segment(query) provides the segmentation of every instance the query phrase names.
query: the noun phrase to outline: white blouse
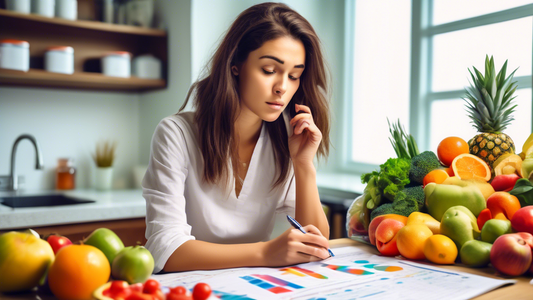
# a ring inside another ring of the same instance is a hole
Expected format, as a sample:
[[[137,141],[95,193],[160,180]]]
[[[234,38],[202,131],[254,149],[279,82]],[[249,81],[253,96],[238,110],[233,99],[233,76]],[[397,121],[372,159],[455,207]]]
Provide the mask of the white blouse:
[[[199,144],[197,127],[194,122],[194,115],[191,111],[164,118],[157,126],[152,139],[149,165],[142,182],[143,196],[146,201],[146,247],[154,257],[155,263],[154,273],[160,272],[171,254],[186,241],[196,239],[208,242],[224,244],[248,243],[268,240],[273,229],[275,214],[280,213],[294,215],[295,201],[295,191],[294,174],[292,166],[287,182],[273,190],[272,183],[276,180],[274,152],[265,124],[262,126],[260,135],[254,150],[240,194],[236,197],[234,185],[226,190],[218,185],[208,184],[202,180],[204,163]]]

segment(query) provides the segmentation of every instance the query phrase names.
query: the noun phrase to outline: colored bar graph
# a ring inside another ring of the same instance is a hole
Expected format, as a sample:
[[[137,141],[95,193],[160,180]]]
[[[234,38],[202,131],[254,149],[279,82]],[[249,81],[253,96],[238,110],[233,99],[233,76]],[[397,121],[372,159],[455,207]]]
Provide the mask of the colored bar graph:
[[[287,273],[293,274],[298,276],[303,277],[307,275],[318,279],[328,279],[328,277],[310,270],[305,269],[297,266],[292,266],[294,267],[291,267],[280,269],[280,271],[284,271]]]
[[[375,273],[360,269],[354,269],[347,266],[332,265],[328,264],[324,264],[321,266],[326,267],[332,270],[343,272],[356,275],[370,275]]]
[[[257,277],[272,283],[280,286],[284,286],[289,287],[295,289],[299,289],[304,288],[304,287],[275,277],[268,275],[262,275],[254,274],[253,276]]]
[[[249,282],[249,283],[273,293],[276,294],[291,292],[291,290],[279,286],[275,286],[263,280],[250,276],[243,276],[239,278],[241,278]]]

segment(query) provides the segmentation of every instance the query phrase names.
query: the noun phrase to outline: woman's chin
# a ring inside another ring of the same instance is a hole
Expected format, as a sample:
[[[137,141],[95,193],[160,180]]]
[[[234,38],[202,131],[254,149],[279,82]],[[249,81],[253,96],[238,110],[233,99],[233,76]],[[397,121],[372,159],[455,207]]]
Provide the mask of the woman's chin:
[[[268,114],[263,115],[262,120],[268,122],[273,122],[277,120],[281,114],[281,112],[278,113]]]

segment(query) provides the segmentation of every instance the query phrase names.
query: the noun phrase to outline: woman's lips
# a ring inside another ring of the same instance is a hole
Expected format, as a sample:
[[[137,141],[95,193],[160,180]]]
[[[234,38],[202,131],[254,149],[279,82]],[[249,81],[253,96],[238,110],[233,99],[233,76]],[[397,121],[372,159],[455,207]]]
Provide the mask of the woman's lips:
[[[268,106],[273,109],[278,110],[280,110],[283,106],[283,104],[275,103],[267,102]]]

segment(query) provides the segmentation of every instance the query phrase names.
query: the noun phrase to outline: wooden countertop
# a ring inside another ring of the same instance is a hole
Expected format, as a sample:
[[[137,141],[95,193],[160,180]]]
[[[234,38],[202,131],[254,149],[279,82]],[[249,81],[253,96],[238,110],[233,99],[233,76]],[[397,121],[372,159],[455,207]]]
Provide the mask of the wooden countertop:
[[[459,265],[434,265],[440,268],[452,270],[499,279],[513,279],[518,280],[516,284],[505,286],[484,294],[472,299],[487,300],[506,300],[531,299],[533,292],[533,285],[529,284],[531,278],[526,276],[514,277],[505,277],[499,274],[492,268],[470,268]],[[30,292],[6,295],[4,294],[0,294],[0,298],[4,300],[20,300],[24,299],[41,300],[48,300],[55,299],[49,292]],[[332,240],[330,242],[331,248],[337,248],[347,246],[354,246],[363,249],[368,252],[374,254],[379,255],[379,253],[375,247],[345,238]]]

